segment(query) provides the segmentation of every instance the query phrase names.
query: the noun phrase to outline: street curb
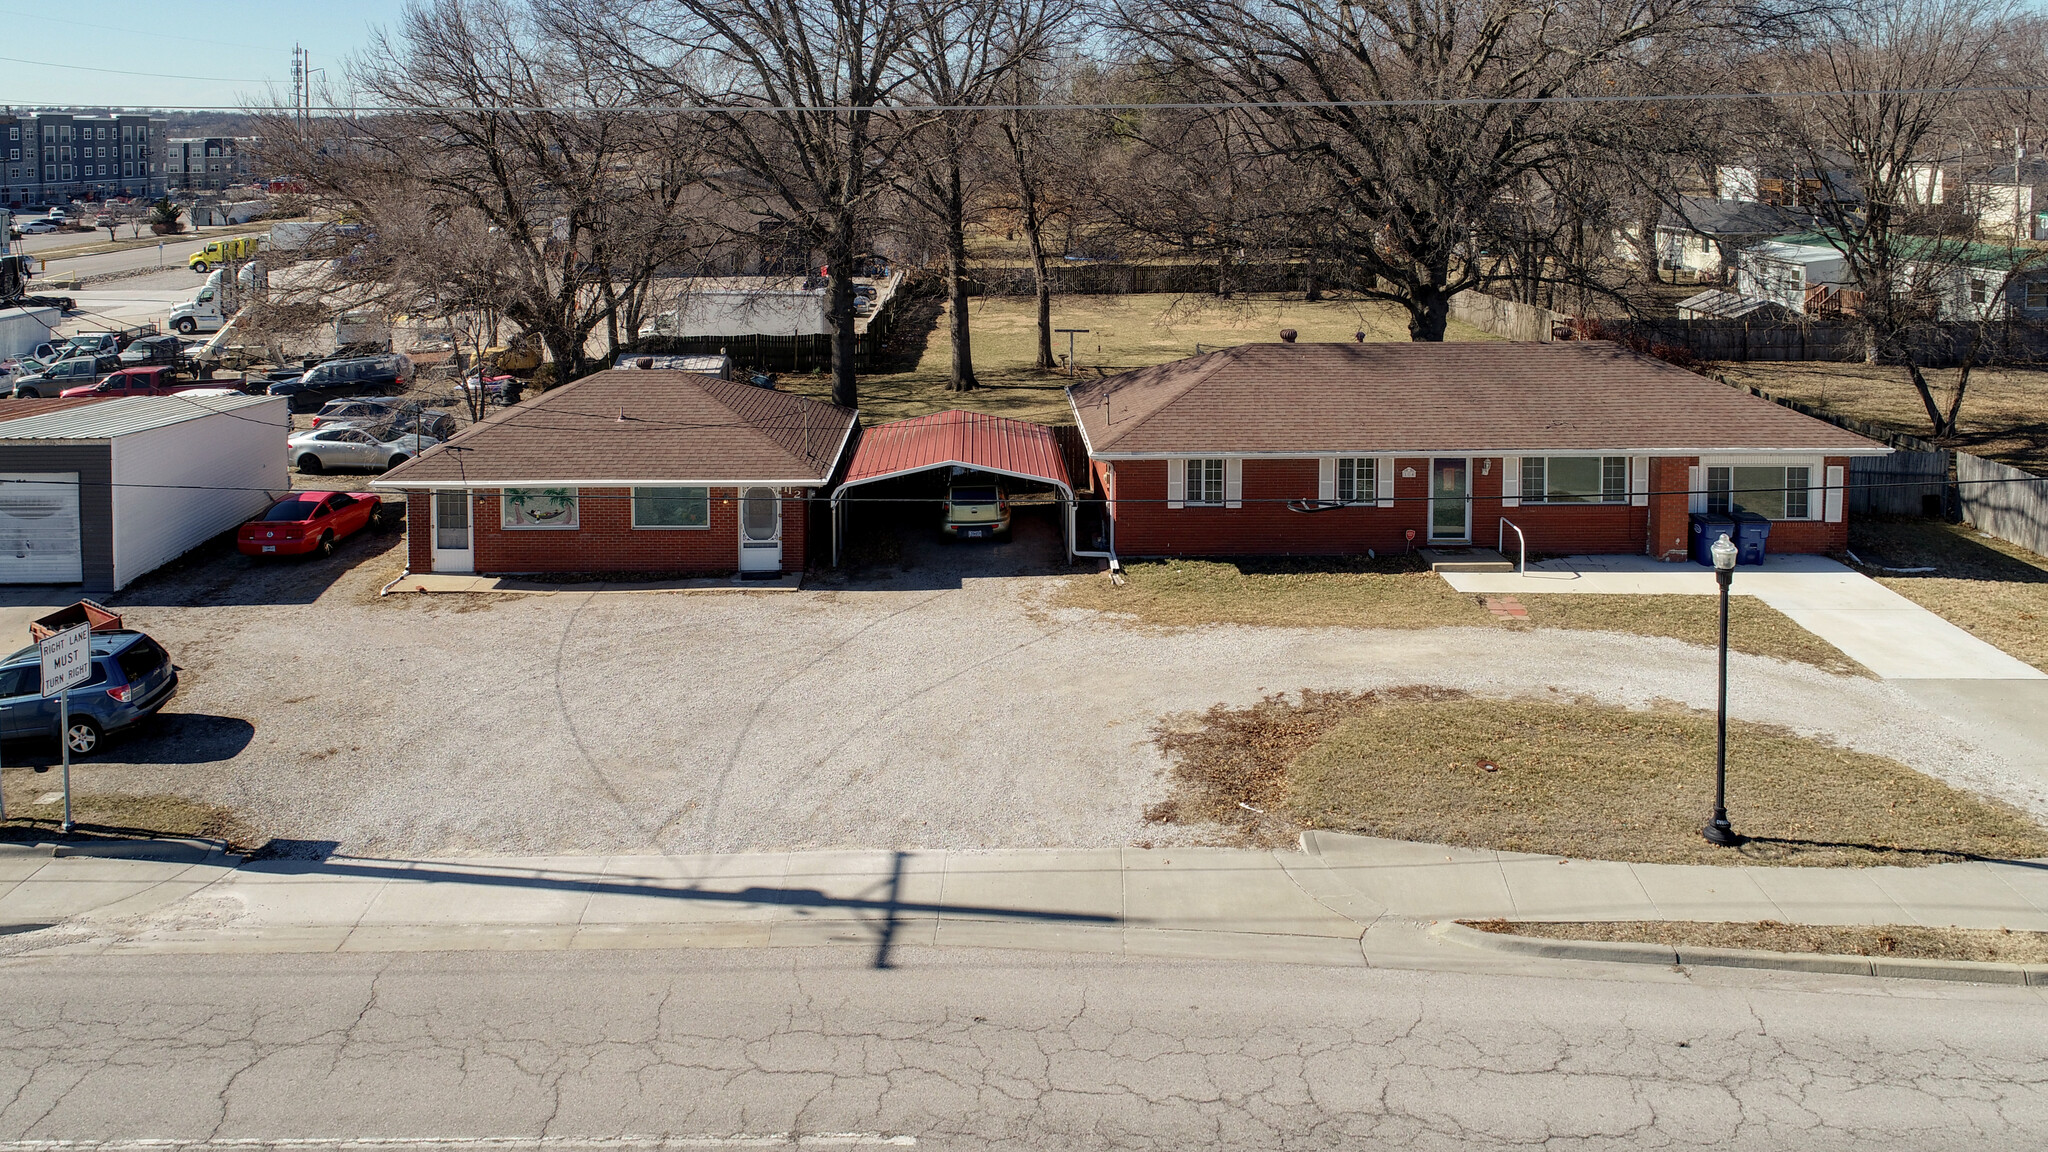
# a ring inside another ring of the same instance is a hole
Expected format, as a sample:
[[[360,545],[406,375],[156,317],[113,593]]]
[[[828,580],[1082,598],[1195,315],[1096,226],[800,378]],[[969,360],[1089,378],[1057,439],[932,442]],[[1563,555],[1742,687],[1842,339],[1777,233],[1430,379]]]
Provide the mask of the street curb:
[[[1657,964],[1668,966],[1717,966],[1821,974],[1940,980],[2024,986],[2048,987],[2048,965],[2035,965],[1814,954],[1791,954],[1768,951],[1701,947],[1675,947],[1639,942],[1573,941],[1486,932],[1448,921],[1433,926],[1429,931],[1449,941],[1480,949],[1549,959]]]

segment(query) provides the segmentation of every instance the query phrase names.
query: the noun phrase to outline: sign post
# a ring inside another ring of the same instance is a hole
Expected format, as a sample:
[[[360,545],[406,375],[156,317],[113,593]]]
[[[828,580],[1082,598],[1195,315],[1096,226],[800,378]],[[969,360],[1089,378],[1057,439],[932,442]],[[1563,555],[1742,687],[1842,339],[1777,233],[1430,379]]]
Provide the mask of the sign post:
[[[92,663],[90,645],[90,625],[82,622],[52,635],[40,642],[42,697],[56,695],[60,702],[60,745],[62,749],[64,814],[61,830],[68,834],[74,829],[70,766],[68,699],[69,689],[89,679]]]

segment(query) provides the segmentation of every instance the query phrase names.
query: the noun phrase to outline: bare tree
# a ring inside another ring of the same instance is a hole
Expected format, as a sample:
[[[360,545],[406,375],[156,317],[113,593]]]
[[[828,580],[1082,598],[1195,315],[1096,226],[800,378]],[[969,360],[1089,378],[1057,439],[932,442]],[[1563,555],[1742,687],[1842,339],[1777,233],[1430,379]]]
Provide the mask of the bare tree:
[[[1332,236],[1330,260],[1352,270],[1358,291],[1405,308],[1413,340],[1442,340],[1452,296],[1489,279],[1484,262],[1474,259],[1492,234],[1497,203],[1592,144],[1598,123],[1640,111],[1556,101],[1629,89],[1669,59],[1738,28],[1759,36],[1773,31],[1773,9],[1747,0],[1624,0],[1609,5],[1556,0],[1166,0],[1158,4],[1119,0],[1116,23],[1125,33],[1170,64],[1179,92],[1251,103],[1246,120],[1272,152],[1323,178],[1330,200],[1315,207]]]
[[[943,232],[952,362],[949,387],[961,391],[977,388],[971,356],[966,237],[973,173],[986,169],[987,129],[993,115],[983,110],[1018,86],[1009,79],[1024,68],[1044,63],[1070,23],[1075,9],[1070,0],[914,0],[915,30],[906,53],[910,89],[938,111],[922,124],[901,126],[918,137],[900,153],[904,192]]]
[[[633,92],[552,42],[527,8],[511,0],[433,0],[407,7],[395,33],[380,32],[349,69],[350,82],[387,113],[340,120],[299,121],[283,108],[262,118],[272,157],[303,173],[313,199],[362,226],[326,281],[345,298],[375,298],[427,316],[472,309],[502,317],[544,346],[562,383],[589,371],[588,341],[599,324],[614,324],[628,302],[641,298],[656,272],[690,259],[706,242],[686,194],[696,181],[674,123],[625,109]]]
[[[1963,195],[1950,195],[1937,205],[1919,187],[1925,167],[1955,141],[1998,131],[1994,105],[1968,90],[2039,77],[2039,62],[2004,51],[2015,26],[2014,8],[2004,0],[1871,0],[1831,15],[1783,57],[1781,79],[1795,90],[1825,94],[1779,100],[1759,128],[1765,143],[1757,150],[1814,214],[1818,233],[1843,257],[1849,289],[1846,300],[1815,293],[1811,306],[1837,312],[1863,328],[1866,362],[1902,365],[1938,438],[1951,437],[1982,336],[1965,338],[1961,369],[1947,405],[1942,403],[1928,374],[1932,323],[1958,319],[1980,326],[2015,285],[2012,273],[2030,267],[2033,259],[2019,252],[1989,253],[1977,240],[1977,217]],[[1958,301],[1958,285],[1975,278],[1981,299]],[[1969,271],[2002,265],[1994,274]]]
[[[1046,229],[1061,207],[1051,188],[1065,176],[1072,186],[1074,116],[1033,110],[1030,105],[1054,102],[1069,91],[1068,80],[1055,62],[1027,62],[1011,70],[1006,80],[1010,108],[995,120],[1003,141],[999,163],[1005,168],[1009,194],[995,200],[1015,212],[1025,238],[1032,269],[1036,310],[1036,367],[1044,371],[1058,367],[1052,351],[1051,293],[1052,278],[1049,266]]]
[[[709,174],[706,182],[752,213],[783,224],[826,259],[827,317],[832,326],[833,400],[848,407],[858,405],[853,277],[887,181],[880,176],[902,134],[882,131],[877,106],[891,102],[908,81],[906,54],[919,27],[919,12],[908,0],[543,0],[557,33],[577,43],[583,59],[603,62],[640,103],[671,107],[700,117],[707,147],[735,172]]]

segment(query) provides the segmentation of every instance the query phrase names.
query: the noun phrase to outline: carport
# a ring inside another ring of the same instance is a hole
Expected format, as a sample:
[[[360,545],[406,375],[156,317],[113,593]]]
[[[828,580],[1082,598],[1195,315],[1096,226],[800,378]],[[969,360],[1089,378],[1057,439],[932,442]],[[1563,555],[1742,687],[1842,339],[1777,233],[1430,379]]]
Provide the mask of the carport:
[[[845,517],[844,502],[854,488],[940,468],[957,467],[1054,486],[1059,495],[1065,549],[1069,562],[1074,556],[1074,493],[1062,449],[1051,427],[1033,422],[960,410],[950,410],[863,429],[845,477],[832,496],[832,552],[834,567],[839,564]]]

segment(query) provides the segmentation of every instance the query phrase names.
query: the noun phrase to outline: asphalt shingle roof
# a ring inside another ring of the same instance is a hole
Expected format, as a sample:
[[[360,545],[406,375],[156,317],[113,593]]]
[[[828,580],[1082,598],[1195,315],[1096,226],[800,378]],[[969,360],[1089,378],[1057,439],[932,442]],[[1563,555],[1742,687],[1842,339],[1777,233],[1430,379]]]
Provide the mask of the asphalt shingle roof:
[[[830,477],[858,413],[796,395],[682,371],[616,369],[600,372],[501,411],[384,475],[374,486],[397,488],[458,483],[486,486],[549,482],[735,481],[820,484]]]
[[[1870,440],[1674,366],[1596,340],[1552,343],[1248,344],[1074,386],[1070,395],[1093,454],[1106,457],[1264,454],[1462,454],[1567,452],[1670,453],[1777,451],[1880,454],[1888,450]]]

